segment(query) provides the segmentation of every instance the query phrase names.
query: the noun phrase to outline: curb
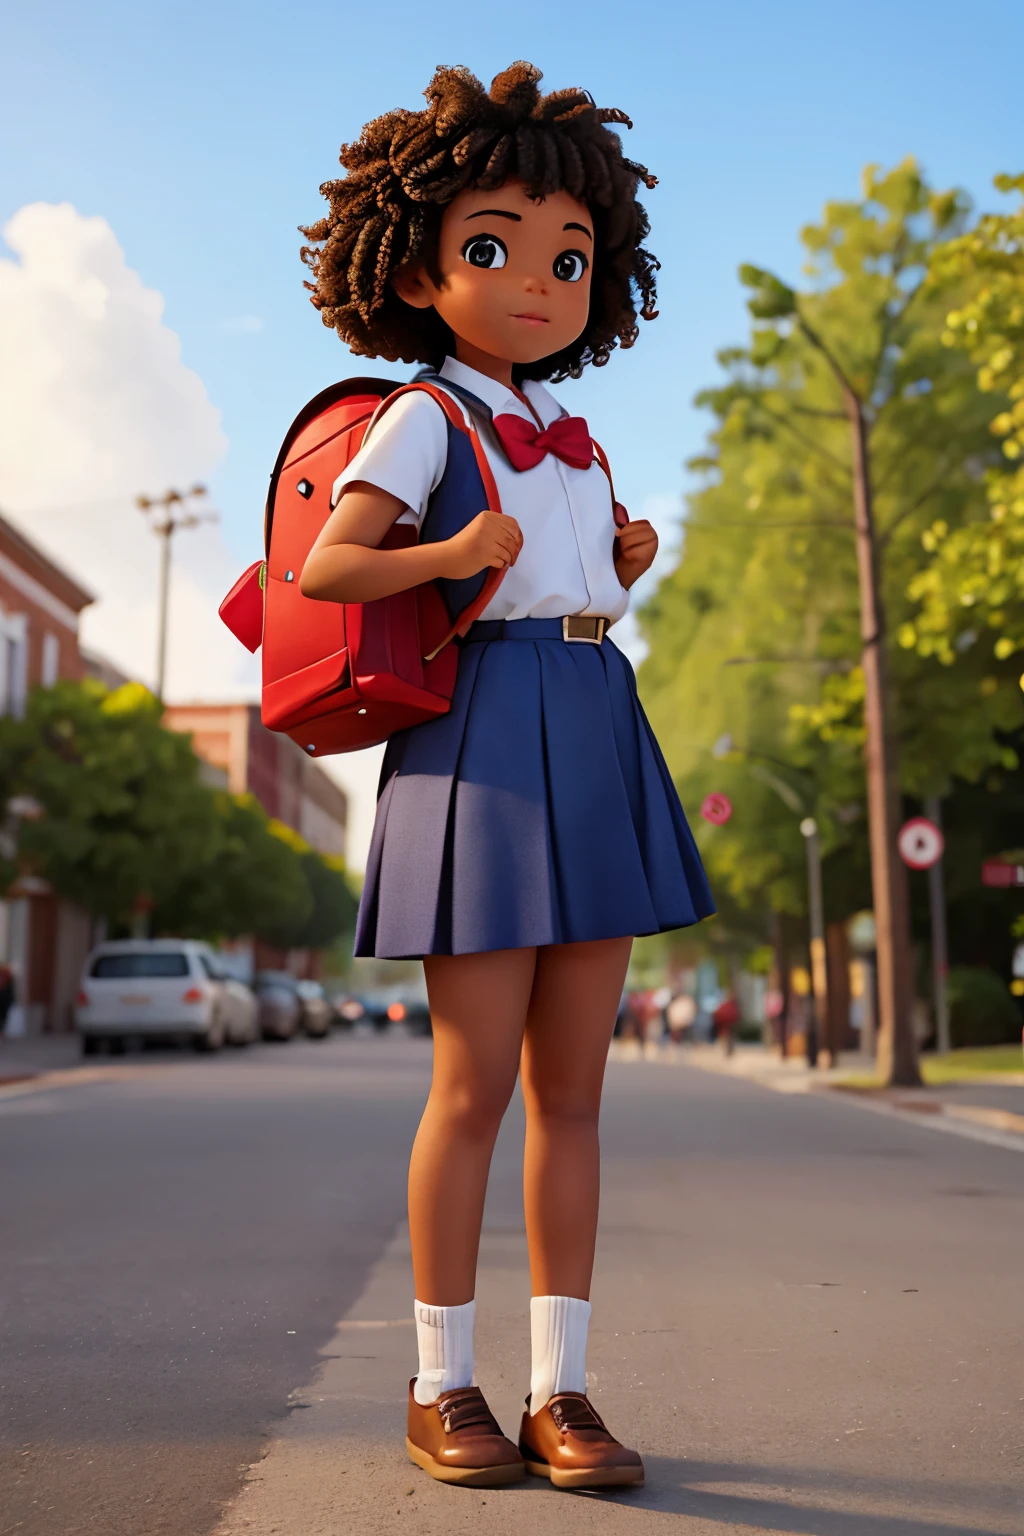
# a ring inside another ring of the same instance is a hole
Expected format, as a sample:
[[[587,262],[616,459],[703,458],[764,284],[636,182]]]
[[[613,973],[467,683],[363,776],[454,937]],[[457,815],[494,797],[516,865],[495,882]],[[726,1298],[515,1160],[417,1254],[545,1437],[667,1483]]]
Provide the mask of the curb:
[[[839,1100],[870,1112],[886,1115],[903,1122],[1024,1154],[1024,1115],[1001,1109],[968,1105],[947,1105],[934,1098],[909,1099],[898,1096],[907,1090],[879,1090],[874,1092],[845,1087],[842,1082],[815,1081],[809,1074],[796,1075],[796,1071],[780,1064],[770,1072],[736,1070],[721,1056],[702,1058],[702,1054],[665,1058],[662,1064],[684,1066],[745,1082],[769,1091],[786,1094],[812,1094],[820,1099]],[[613,1058],[622,1061],[641,1060],[639,1053],[628,1055],[622,1051]],[[989,1074],[1004,1082],[1005,1074]],[[897,1096],[885,1098],[886,1092]]]

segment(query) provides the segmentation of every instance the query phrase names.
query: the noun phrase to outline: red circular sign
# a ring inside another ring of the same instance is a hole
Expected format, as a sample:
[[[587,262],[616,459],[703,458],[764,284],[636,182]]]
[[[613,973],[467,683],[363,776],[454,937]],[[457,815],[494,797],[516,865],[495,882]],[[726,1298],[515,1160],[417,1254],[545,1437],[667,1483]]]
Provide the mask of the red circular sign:
[[[944,840],[940,828],[924,816],[907,820],[899,832],[897,842],[899,853],[904,862],[913,869],[924,870],[931,868],[943,856]]]
[[[732,804],[726,795],[719,793],[711,793],[704,800],[701,807],[701,816],[712,825],[721,825],[728,821],[732,814]]]

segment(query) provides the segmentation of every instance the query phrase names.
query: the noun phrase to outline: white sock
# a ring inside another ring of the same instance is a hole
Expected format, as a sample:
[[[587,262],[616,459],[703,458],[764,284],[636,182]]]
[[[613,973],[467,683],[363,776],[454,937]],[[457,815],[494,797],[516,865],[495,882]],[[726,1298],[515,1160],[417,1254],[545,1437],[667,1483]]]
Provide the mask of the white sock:
[[[532,1365],[530,1411],[535,1414],[557,1393],[569,1391],[586,1393],[586,1346],[591,1307],[589,1302],[573,1297],[548,1296],[531,1298]]]
[[[442,1393],[472,1384],[473,1370],[473,1334],[475,1310],[475,1300],[459,1306],[439,1307],[424,1304],[416,1300],[414,1306],[419,1358],[419,1369],[413,1391],[415,1401],[423,1406],[433,1403]]]

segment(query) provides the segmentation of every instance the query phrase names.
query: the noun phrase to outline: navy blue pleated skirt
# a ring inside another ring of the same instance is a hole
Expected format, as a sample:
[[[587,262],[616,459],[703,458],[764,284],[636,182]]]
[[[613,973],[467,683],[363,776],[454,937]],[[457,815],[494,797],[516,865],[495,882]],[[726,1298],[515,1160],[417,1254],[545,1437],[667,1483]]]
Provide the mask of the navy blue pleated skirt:
[[[450,713],[397,735],[388,743],[356,937],[356,956],[411,958],[644,935],[694,924],[715,911],[704,871],[666,764],[640,704],[631,664],[613,644],[565,643],[560,620],[526,619],[502,625],[503,639],[476,639],[498,627],[477,625],[462,648]]]

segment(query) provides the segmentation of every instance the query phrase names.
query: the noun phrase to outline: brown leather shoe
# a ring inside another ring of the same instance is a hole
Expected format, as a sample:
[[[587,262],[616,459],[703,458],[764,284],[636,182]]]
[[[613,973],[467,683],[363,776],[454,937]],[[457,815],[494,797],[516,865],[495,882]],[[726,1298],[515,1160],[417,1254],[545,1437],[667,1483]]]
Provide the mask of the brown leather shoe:
[[[475,1387],[455,1389],[440,1395],[431,1405],[416,1403],[413,1393],[414,1377],[409,1390],[407,1450],[412,1461],[440,1481],[474,1487],[490,1487],[522,1480],[526,1474],[523,1459],[513,1443],[503,1435],[479,1388]]]
[[[575,1391],[556,1394],[535,1416],[530,1414],[528,1400],[520,1431],[519,1447],[529,1473],[549,1478],[554,1487],[565,1489],[589,1489],[636,1485],[644,1483],[644,1466],[638,1453],[623,1446],[613,1437],[586,1396]]]

